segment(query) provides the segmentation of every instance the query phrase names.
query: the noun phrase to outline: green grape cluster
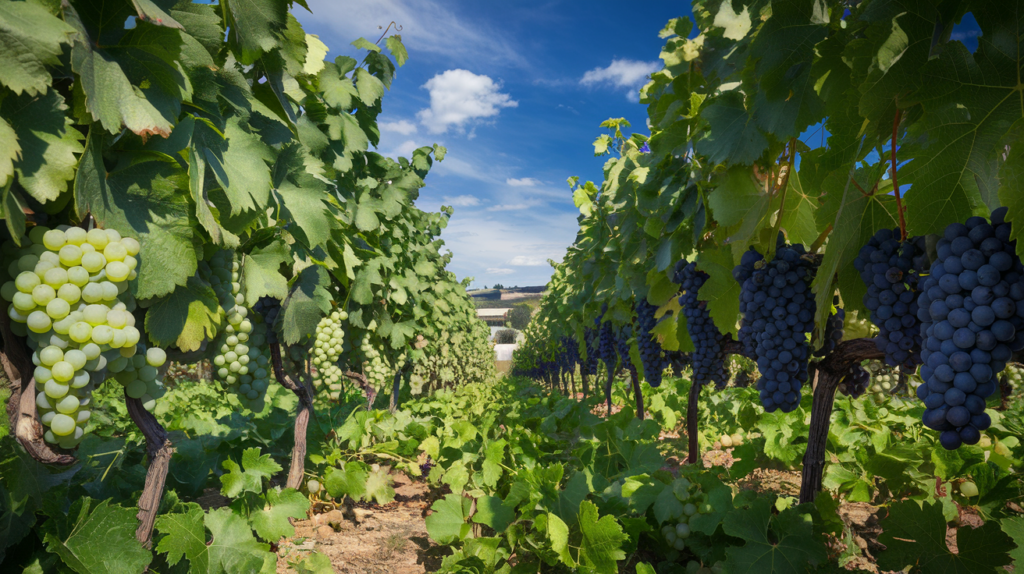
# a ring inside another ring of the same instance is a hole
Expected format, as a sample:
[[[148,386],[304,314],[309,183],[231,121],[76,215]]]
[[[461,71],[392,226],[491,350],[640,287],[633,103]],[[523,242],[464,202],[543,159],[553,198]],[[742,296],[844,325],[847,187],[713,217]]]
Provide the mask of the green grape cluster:
[[[240,265],[232,252],[223,250],[214,254],[209,263],[201,272],[210,283],[218,297],[223,315],[227,323],[216,343],[218,353],[213,360],[216,377],[225,384],[230,391],[236,394],[243,407],[255,412],[261,412],[265,406],[265,394],[268,387],[271,368],[269,349],[266,344],[266,328],[259,314],[251,313],[244,305],[244,297],[239,280]]]
[[[167,358],[165,350],[157,347],[146,348],[145,344],[139,343],[136,347],[136,354],[129,356],[120,355],[109,359],[107,363],[107,371],[113,374],[113,379],[124,386],[126,395],[131,398],[141,399],[144,409],[151,411],[155,405],[155,401],[163,396],[166,391],[163,385],[163,377],[160,372],[160,368],[166,363]]]
[[[371,386],[378,389],[382,388],[387,381],[391,372],[391,367],[386,360],[375,347],[371,344],[369,333],[365,333],[360,345],[360,350],[364,359],[363,366],[363,370],[366,377]]]
[[[889,397],[890,393],[898,382],[897,378],[898,376],[893,370],[885,366],[879,361],[871,361],[868,365],[868,369],[871,374],[872,379],[871,385],[868,392],[874,396],[877,400],[883,400]]]
[[[343,372],[337,363],[344,350],[344,330],[341,322],[348,319],[348,314],[342,310],[338,310],[323,318],[317,325],[313,347],[312,365],[317,369],[313,380],[317,387],[326,386],[329,390],[330,399],[338,400],[342,387]]]
[[[53,229],[37,225],[31,229],[27,238],[21,238],[21,248],[9,241],[2,249],[10,279],[0,289],[0,295],[9,302],[8,313],[13,333],[27,337],[35,367],[33,375],[37,391],[36,403],[41,422],[47,427],[43,438],[64,448],[73,448],[82,440],[91,412],[92,390],[105,379],[110,362],[133,361],[140,348],[141,333],[135,326],[135,301],[128,289],[128,282],[136,277],[140,244],[134,238],[122,238],[117,231],[63,226]],[[146,383],[131,385],[129,396],[141,399],[150,410],[162,391],[146,369]]]
[[[1017,363],[1008,363],[1004,371],[1008,383],[1015,389],[1019,389],[1024,382],[1024,366]]]
[[[663,526],[661,530],[666,542],[673,548],[681,553],[686,547],[686,540],[691,536],[691,529],[689,523],[691,518],[699,514],[706,514],[714,511],[706,495],[701,489],[700,485],[692,483],[687,478],[683,477],[676,480],[673,484],[673,493],[680,504],[671,510],[668,523]]]

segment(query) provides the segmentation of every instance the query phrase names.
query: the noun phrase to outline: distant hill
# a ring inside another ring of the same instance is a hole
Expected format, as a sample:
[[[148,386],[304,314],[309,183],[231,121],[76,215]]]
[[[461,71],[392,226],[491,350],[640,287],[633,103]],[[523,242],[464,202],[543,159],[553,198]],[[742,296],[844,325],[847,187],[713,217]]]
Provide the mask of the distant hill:
[[[529,286],[507,289],[486,289],[471,290],[466,292],[472,297],[477,308],[493,308],[508,307],[520,303],[525,303],[536,309],[540,299],[547,288],[546,286]]]

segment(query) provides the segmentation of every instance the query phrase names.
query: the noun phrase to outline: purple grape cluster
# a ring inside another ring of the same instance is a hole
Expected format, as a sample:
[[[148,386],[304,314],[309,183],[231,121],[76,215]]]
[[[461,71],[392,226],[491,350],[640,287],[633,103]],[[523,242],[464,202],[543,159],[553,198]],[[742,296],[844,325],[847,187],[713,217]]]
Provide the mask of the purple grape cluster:
[[[920,362],[921,337],[918,320],[919,269],[915,267],[915,261],[922,261],[919,243],[913,239],[900,242],[900,229],[880,229],[860,251],[853,263],[867,287],[864,304],[871,313],[870,320],[881,330],[875,340],[878,350],[885,352],[887,365],[900,366],[909,371],[914,370]]]
[[[646,299],[642,299],[636,304],[637,320],[637,341],[645,379],[652,388],[660,386],[664,369],[668,366],[668,358],[662,349],[660,344],[652,333],[657,323],[655,315],[658,308],[648,303]]]
[[[830,315],[827,321],[825,330],[823,346],[813,354],[817,357],[823,357],[831,353],[842,340],[844,336],[845,313],[845,309],[841,308],[837,308],[836,312]],[[839,302],[838,295],[833,298],[833,306],[837,306]]]
[[[920,373],[924,383],[916,389],[926,408],[922,418],[925,426],[941,432],[940,442],[944,448],[952,450],[963,444],[975,444],[992,422],[985,412],[986,399],[998,389],[997,377],[1015,352],[1024,349],[1024,268],[1016,254],[1016,241],[1010,241],[1011,227],[1005,220],[1007,208],[1000,208],[991,213],[991,223],[980,217],[971,217],[964,224],[955,223],[948,226],[937,246],[938,259],[931,266],[930,275],[923,280],[918,311],[924,342],[920,357],[924,362]]]
[[[253,310],[263,316],[265,324],[267,325],[266,335],[267,343],[272,344],[278,343],[277,332],[273,327],[281,309],[280,300],[266,296],[260,298],[254,306]]]
[[[869,371],[859,364],[854,364],[844,376],[838,388],[840,392],[853,398],[857,398],[863,395],[869,387],[871,382],[871,375]]]
[[[747,286],[747,282],[753,275],[757,268],[759,262],[763,262],[764,256],[751,247],[743,254],[740,264],[733,268],[733,275],[736,281],[746,290],[753,291],[753,285]],[[742,316],[741,325],[737,337],[739,342],[743,345],[745,354],[749,357],[753,357],[756,347],[756,342],[753,336],[753,319],[747,319],[747,303],[741,295],[740,304],[740,309]]]
[[[767,411],[772,412],[777,409],[787,412],[797,409],[800,401],[800,392],[808,377],[808,361],[810,354],[807,334],[813,329],[816,306],[810,284],[816,270],[812,262],[801,257],[807,252],[801,244],[779,247],[773,260],[765,265],[756,265],[756,257],[745,254],[739,270],[734,269],[734,278],[744,278],[741,291],[741,308],[748,341],[745,345],[753,345],[753,351],[761,376],[757,386],[762,404]],[[747,277],[746,268],[755,268]]]
[[[678,263],[676,278],[684,292],[678,300],[687,321],[687,329],[695,348],[691,361],[694,383],[702,385],[710,381],[715,381],[720,389],[728,384],[729,378],[724,366],[725,350],[721,333],[712,320],[707,309],[707,302],[697,300],[698,292],[708,278],[707,274],[696,269],[696,263],[681,261],[682,269]]]

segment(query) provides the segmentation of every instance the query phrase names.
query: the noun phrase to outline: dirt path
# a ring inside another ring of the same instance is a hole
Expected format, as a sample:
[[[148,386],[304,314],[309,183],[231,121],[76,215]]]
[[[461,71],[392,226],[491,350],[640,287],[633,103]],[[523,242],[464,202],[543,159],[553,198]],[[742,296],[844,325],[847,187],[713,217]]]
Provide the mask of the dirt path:
[[[416,482],[399,473],[394,475],[395,501],[385,506],[359,503],[351,512],[332,510],[295,523],[296,535],[282,541],[278,548],[278,574],[294,573],[289,566],[289,562],[298,562],[314,550],[329,557],[336,573],[393,574],[419,574],[434,571],[439,567],[443,556],[441,549],[430,542],[426,532],[424,514],[430,504],[428,487],[423,482]]]

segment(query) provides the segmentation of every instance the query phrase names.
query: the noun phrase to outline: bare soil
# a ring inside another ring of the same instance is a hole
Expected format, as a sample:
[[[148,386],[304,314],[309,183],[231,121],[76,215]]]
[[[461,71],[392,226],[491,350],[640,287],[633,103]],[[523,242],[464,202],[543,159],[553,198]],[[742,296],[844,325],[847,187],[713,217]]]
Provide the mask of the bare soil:
[[[387,505],[359,503],[350,508],[316,505],[312,518],[295,522],[296,536],[282,540],[278,547],[278,574],[295,572],[288,564],[300,561],[315,550],[329,557],[335,572],[341,573],[392,574],[419,574],[434,571],[439,567],[446,552],[431,542],[426,532],[425,517],[431,502],[429,489],[424,483],[410,480],[405,474],[398,473],[394,475],[395,501]]]

